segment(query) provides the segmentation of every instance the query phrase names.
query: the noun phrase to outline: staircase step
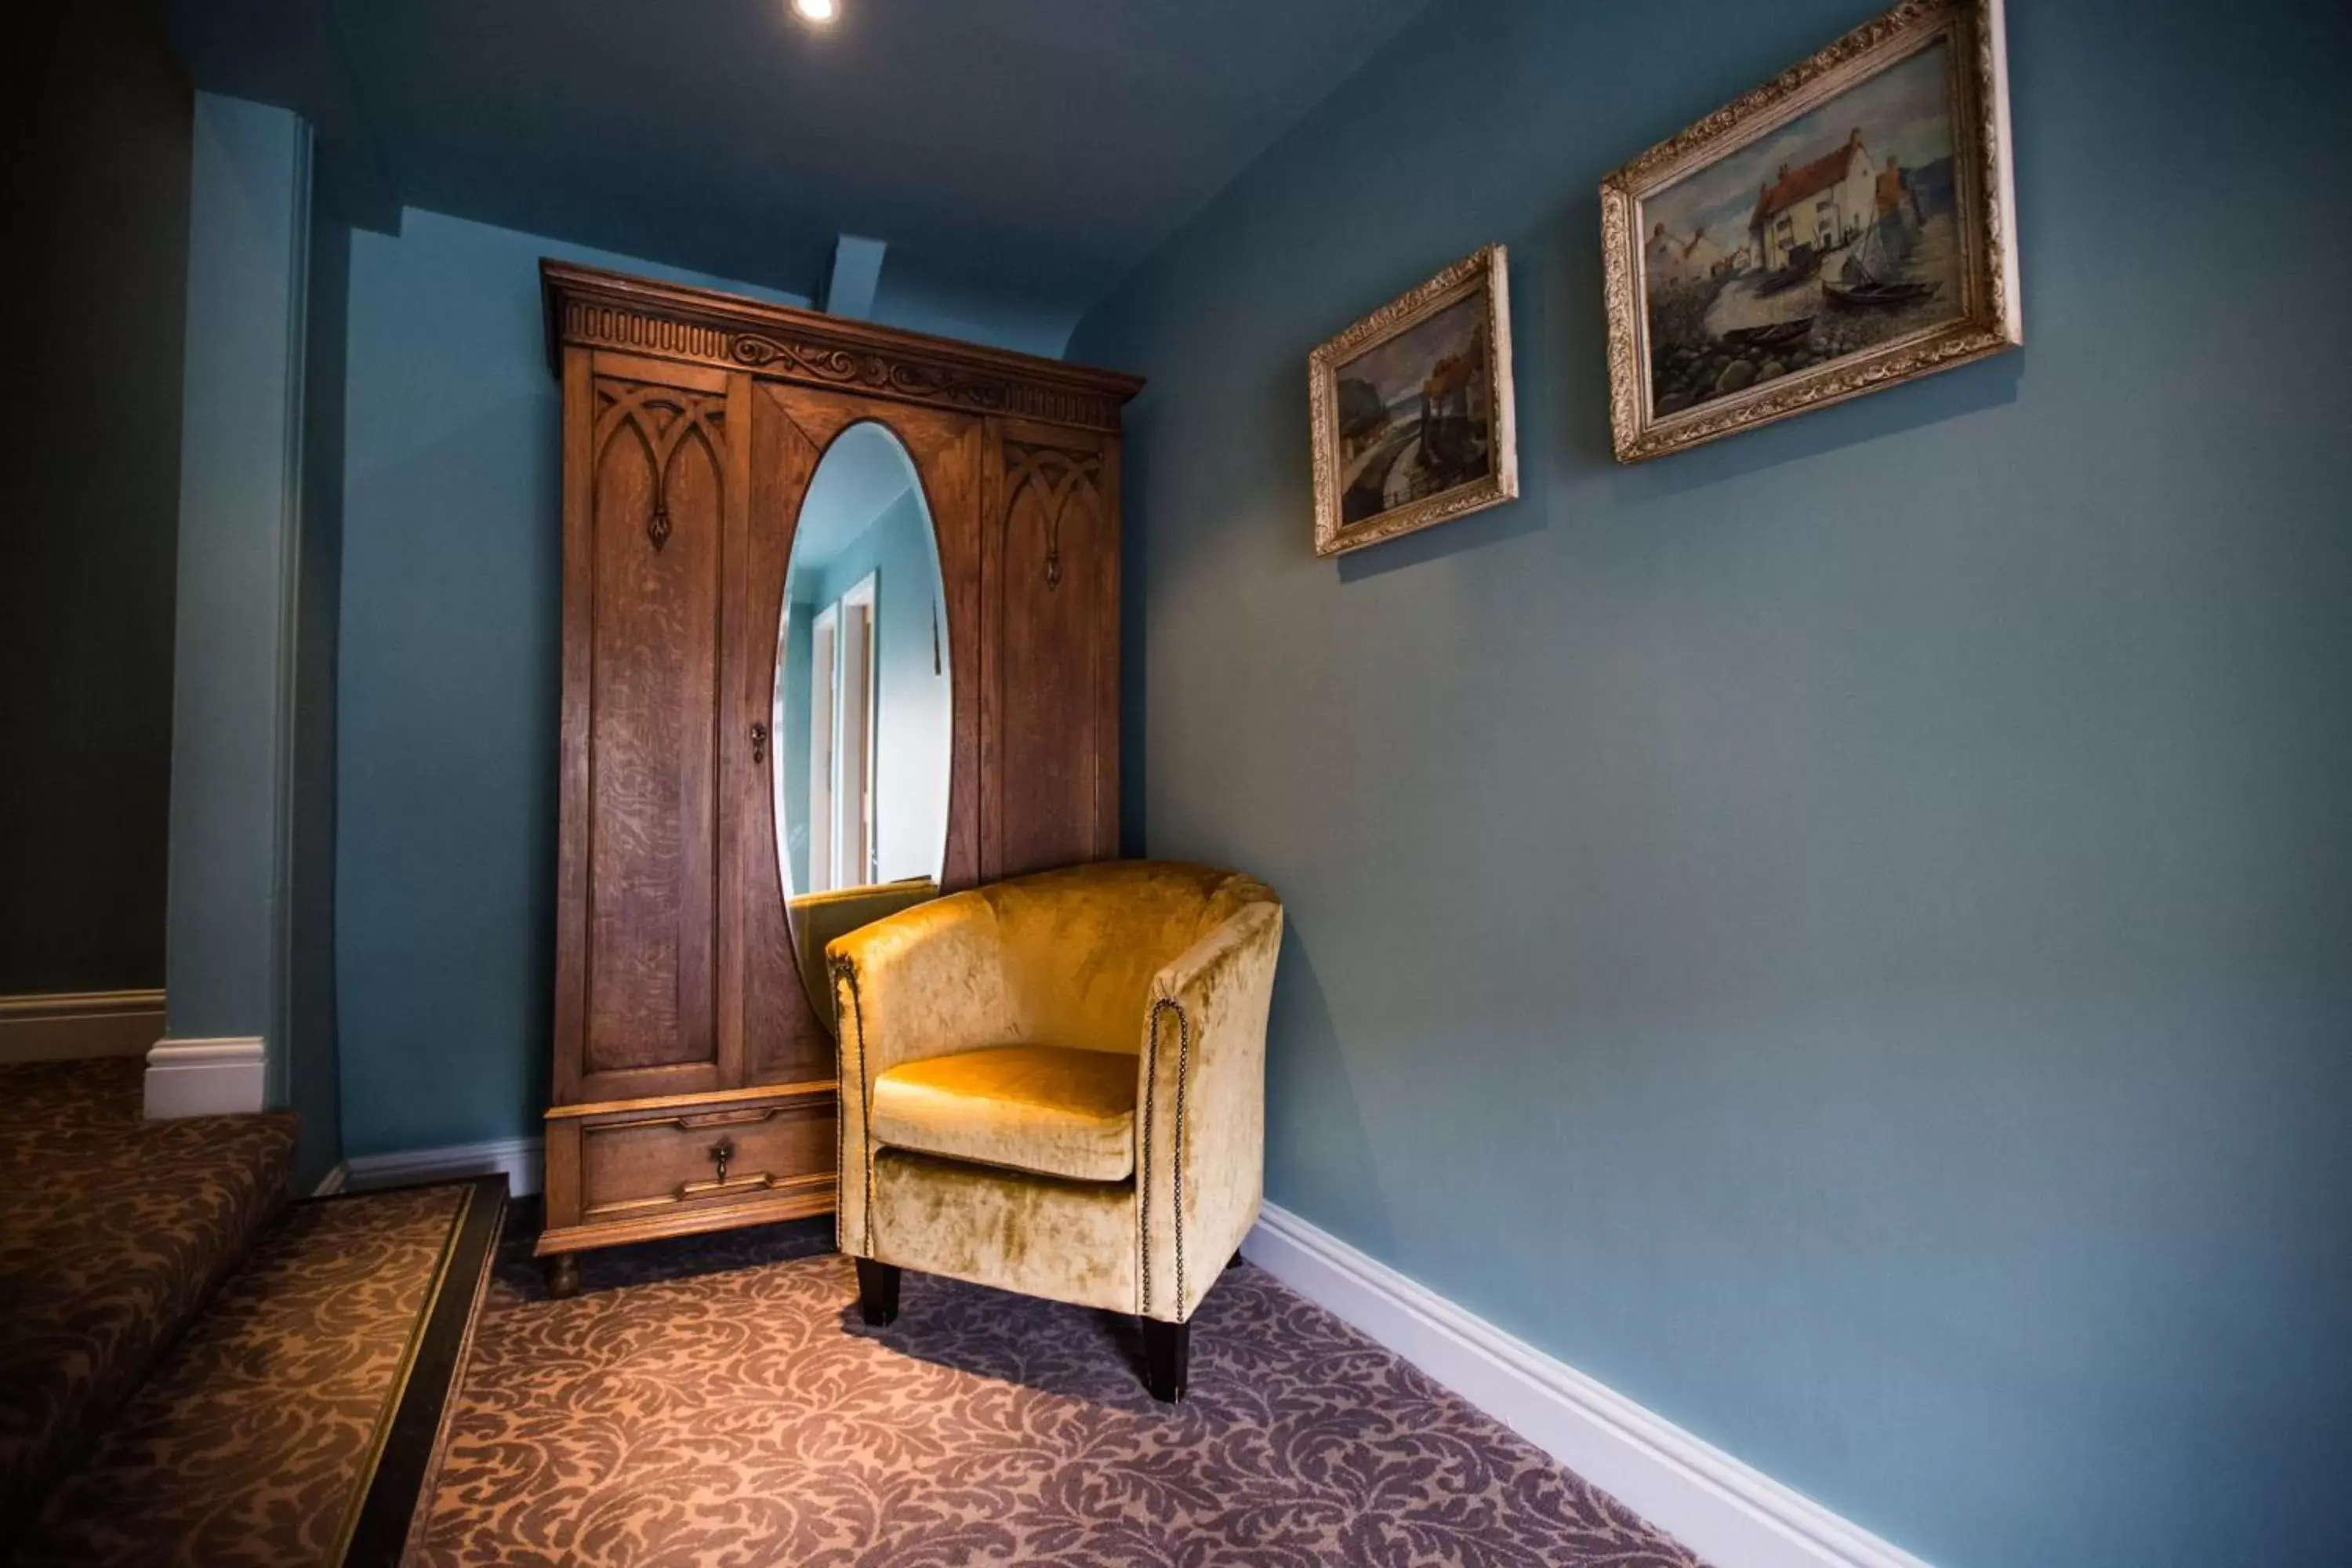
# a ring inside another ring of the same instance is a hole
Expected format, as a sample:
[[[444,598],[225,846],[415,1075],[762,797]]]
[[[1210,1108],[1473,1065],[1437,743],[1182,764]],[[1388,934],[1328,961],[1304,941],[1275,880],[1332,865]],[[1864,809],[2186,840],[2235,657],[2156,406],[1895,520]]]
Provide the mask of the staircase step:
[[[17,1552],[20,1565],[167,1563],[389,1563],[399,1561],[488,1268],[505,1205],[505,1178],[341,1195],[295,1205],[166,1356],[79,1468],[51,1494]]]
[[[57,1478],[71,1469],[174,1337],[209,1301],[284,1202],[294,1151],[296,1120],[289,1113],[144,1121],[142,1059],[131,1058],[0,1066],[0,1540],[7,1539]]]

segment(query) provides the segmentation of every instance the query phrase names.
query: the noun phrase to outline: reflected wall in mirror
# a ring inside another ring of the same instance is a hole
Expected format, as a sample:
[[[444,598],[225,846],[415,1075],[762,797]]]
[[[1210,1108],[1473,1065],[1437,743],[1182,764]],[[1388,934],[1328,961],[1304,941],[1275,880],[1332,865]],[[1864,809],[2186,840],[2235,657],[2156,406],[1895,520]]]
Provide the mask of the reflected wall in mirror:
[[[936,896],[946,847],[952,721],[944,594],[933,525],[913,463],[893,433],[870,422],[845,429],[822,458],[802,503],[786,577],[772,730],[776,741],[772,771],[780,877],[803,983],[818,1017],[833,1027],[833,996],[823,957],[825,942],[895,910]]]

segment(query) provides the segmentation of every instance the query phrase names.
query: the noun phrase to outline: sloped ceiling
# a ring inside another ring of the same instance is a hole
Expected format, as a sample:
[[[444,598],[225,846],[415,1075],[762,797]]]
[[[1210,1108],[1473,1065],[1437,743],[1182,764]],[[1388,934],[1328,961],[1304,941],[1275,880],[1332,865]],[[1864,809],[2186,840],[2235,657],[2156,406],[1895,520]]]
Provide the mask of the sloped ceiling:
[[[1047,313],[1072,320],[1425,5],[1426,0],[845,0],[836,24],[814,29],[775,0],[155,0],[166,30],[197,85],[297,108],[317,124],[328,196],[364,226],[394,227],[401,205],[416,205],[817,296],[836,236],[848,232],[888,242],[883,285],[963,304]]]

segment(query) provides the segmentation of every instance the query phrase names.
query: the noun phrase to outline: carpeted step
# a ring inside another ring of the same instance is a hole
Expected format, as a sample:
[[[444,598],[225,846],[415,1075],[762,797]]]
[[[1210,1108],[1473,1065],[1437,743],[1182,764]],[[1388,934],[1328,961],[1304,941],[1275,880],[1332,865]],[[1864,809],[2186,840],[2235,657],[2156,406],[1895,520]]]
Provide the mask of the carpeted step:
[[[100,1440],[87,1463],[56,1488],[16,1549],[20,1566],[181,1563],[364,1564],[398,1563],[488,1268],[506,1200],[503,1176],[344,1196],[296,1204],[171,1351]]]
[[[176,1334],[205,1307],[283,1203],[294,1151],[296,1120],[289,1113],[144,1121],[142,1059],[128,1058],[0,1067],[0,1540],[5,1540],[53,1482],[78,1460]]]

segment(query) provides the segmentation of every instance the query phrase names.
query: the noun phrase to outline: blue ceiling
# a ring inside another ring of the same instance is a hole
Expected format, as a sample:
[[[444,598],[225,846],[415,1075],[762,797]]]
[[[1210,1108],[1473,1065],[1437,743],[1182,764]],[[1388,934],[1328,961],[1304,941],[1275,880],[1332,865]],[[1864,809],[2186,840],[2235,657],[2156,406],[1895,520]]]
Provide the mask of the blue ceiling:
[[[820,297],[835,236],[849,232],[887,241],[882,289],[940,302],[949,317],[1009,310],[1074,319],[1427,3],[1423,0],[841,0],[841,19],[824,30],[799,22],[783,0],[152,0],[197,86],[295,107],[319,126],[323,189],[357,223],[389,228],[405,204]]]

